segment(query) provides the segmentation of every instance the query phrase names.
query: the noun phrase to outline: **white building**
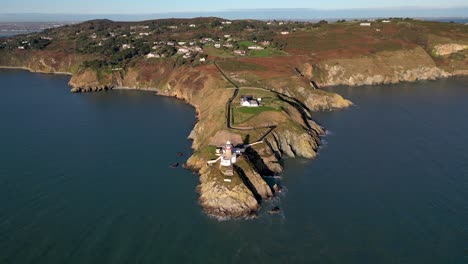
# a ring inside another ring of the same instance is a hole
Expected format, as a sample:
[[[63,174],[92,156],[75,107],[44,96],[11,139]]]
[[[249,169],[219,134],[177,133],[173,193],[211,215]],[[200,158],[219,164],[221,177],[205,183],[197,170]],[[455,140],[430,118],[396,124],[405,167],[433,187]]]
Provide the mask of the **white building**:
[[[214,46],[216,47],[214,48],[220,48],[221,46],[221,44],[220,43],[216,43]]]
[[[234,53],[235,55],[244,56],[246,55],[246,52],[243,50],[235,50]]]
[[[390,23],[392,21],[388,20],[383,20],[382,23]]]
[[[251,50],[263,50],[264,48],[265,47],[257,46],[249,46],[248,49]]]
[[[206,62],[206,58],[200,58],[199,61],[202,62]]]
[[[186,44],[186,42],[182,41],[178,42],[179,46],[180,44],[181,46]]]
[[[362,22],[364,23],[360,23],[360,26],[364,26],[369,27],[371,26],[371,23],[367,22]]]
[[[244,107],[258,107],[259,105],[258,101],[254,99],[250,96],[242,96],[240,101],[240,105]]]
[[[227,48],[231,48],[234,46],[230,43],[227,43],[223,45],[223,46]]]
[[[123,44],[122,47],[122,49],[125,49],[123,50],[132,48],[134,47],[129,44]]]
[[[233,23],[230,21],[224,21],[220,23],[227,25],[229,25]]]
[[[197,26],[194,24],[190,24],[189,27],[194,28]]]
[[[281,32],[281,35],[287,35],[290,33],[288,31],[285,31]]]
[[[146,55],[146,58],[161,58],[161,55],[156,53],[150,53]]]
[[[184,47],[179,47],[181,48],[178,48],[177,52],[181,54],[184,53],[188,53],[189,51],[189,49]]]

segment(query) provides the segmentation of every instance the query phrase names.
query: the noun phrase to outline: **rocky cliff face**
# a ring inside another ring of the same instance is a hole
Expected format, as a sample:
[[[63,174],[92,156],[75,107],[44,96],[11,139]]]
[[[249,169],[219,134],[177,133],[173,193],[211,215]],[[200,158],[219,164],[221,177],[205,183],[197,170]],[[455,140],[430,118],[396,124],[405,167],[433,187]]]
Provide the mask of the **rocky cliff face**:
[[[462,51],[468,49],[468,45],[466,45],[453,43],[451,44],[443,44],[437,45],[434,47],[434,51],[435,55],[440,56],[445,56]]]
[[[421,48],[419,47],[412,50],[397,51],[391,52],[383,52],[370,56],[358,58],[334,60],[325,61],[315,65],[313,71],[320,84],[325,86],[346,85],[352,86],[361,85],[367,85],[386,84],[402,82],[411,82],[419,80],[430,80],[448,77],[453,74],[437,67],[433,59]]]

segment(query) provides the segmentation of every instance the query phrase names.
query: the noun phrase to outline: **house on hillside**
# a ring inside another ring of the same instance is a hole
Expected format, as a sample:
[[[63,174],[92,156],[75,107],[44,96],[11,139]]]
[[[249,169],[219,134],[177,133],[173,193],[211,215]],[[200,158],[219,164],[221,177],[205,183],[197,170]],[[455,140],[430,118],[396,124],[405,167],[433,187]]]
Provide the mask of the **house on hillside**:
[[[240,56],[245,56],[246,54],[247,53],[243,50],[236,50],[235,49],[234,54]]]
[[[251,50],[263,50],[264,48],[265,47],[257,46],[249,46],[248,49]]]
[[[259,102],[251,96],[241,96],[240,105],[244,107],[257,107],[259,106]]]
[[[161,55],[157,53],[152,52],[148,54],[147,53],[146,58],[150,59],[148,58],[161,58]]]
[[[281,35],[287,35],[290,33],[288,31],[285,31],[281,32]]]
[[[178,47],[177,53],[181,54],[186,53],[188,53],[190,50],[188,48],[184,47],[180,47],[179,49]]]
[[[195,28],[197,26],[194,24],[190,24],[189,27],[191,28]]]
[[[364,23],[360,23],[360,26],[370,27],[371,25],[371,23],[367,22],[362,22]]]
[[[122,47],[122,49],[126,50],[124,49],[129,49],[133,48],[133,46],[129,44],[123,44]]]
[[[388,20],[383,20],[382,23],[390,23],[392,21]]]

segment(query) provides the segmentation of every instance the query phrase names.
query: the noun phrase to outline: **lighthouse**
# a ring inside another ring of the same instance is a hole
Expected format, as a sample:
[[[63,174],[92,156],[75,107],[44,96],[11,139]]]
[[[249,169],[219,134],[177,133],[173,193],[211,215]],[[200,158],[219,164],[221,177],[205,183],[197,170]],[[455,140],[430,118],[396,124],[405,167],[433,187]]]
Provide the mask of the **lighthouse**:
[[[226,145],[225,146],[222,151],[223,153],[221,156],[221,160],[220,165],[223,167],[231,167],[233,163],[235,163],[237,159],[237,153],[236,149],[234,149],[230,141],[227,141]]]
[[[233,166],[237,161],[238,155],[242,155],[245,151],[245,149],[249,147],[264,142],[260,141],[255,143],[244,145],[241,147],[235,148],[230,141],[227,141],[224,147],[217,147],[215,155],[219,157],[214,160],[207,161],[207,165],[211,166],[211,165],[216,163],[220,160],[220,169],[223,174],[227,176],[233,176],[234,170]],[[229,178],[224,180],[229,182],[232,180]]]

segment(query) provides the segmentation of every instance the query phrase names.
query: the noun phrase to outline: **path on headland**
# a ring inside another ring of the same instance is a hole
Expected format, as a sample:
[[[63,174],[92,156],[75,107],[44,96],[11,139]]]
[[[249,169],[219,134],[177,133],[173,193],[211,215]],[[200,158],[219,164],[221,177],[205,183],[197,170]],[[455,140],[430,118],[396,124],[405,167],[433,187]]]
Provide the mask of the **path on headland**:
[[[247,127],[233,126],[231,120],[232,120],[231,115],[232,117],[232,109],[231,107],[232,103],[237,97],[241,88],[227,76],[221,68],[215,60],[214,64],[222,76],[230,83],[235,87],[229,89],[234,89],[234,93],[233,94],[229,99],[226,104],[226,124],[228,129],[231,129],[245,131],[261,129],[268,129],[267,131],[257,142],[263,141],[277,126],[277,124],[271,124],[252,127],[254,126]],[[258,88],[252,87],[255,89],[261,89],[269,91],[271,91],[263,88]]]

